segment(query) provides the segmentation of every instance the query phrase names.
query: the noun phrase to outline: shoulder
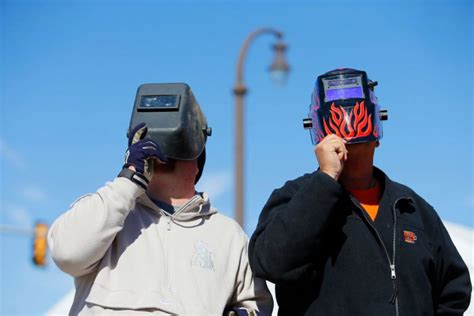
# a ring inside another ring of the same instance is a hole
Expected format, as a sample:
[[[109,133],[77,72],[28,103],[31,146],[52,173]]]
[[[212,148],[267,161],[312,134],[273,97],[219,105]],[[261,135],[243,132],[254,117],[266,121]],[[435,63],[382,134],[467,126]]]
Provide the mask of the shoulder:
[[[240,225],[233,219],[227,216],[220,213],[216,213],[211,216],[211,221],[213,221],[215,226],[212,229],[219,232],[220,238],[229,238],[242,241],[241,242],[248,240],[248,237]]]
[[[400,215],[403,218],[408,219],[424,229],[428,234],[429,232],[436,234],[442,224],[441,220],[434,207],[421,196],[411,188],[408,186],[391,180],[387,183],[391,186],[390,190],[394,195],[395,199],[400,201],[397,205],[400,211]]]
[[[310,181],[318,172],[316,171],[312,173],[306,173],[294,179],[293,179],[286,181],[283,187],[301,186]]]
[[[435,213],[434,209],[431,204],[430,204],[410,187],[406,185],[393,180],[386,175],[380,168],[374,167],[374,173],[377,178],[385,184],[385,191],[384,195],[387,194],[394,203],[401,202],[403,205],[405,201],[418,210]]]
[[[435,212],[433,206],[429,203],[409,186],[396,182],[392,180],[388,180],[388,185],[390,186],[390,190],[396,199],[405,199],[411,201],[414,206],[418,209],[428,212]]]
[[[273,193],[293,193],[297,191],[308,183],[316,176],[318,172],[316,171],[312,173],[307,173],[302,175],[298,177],[287,181],[280,187],[274,190]]]
[[[271,195],[268,202],[272,205],[274,203],[279,204],[287,202],[293,199],[297,194],[308,195],[313,195],[318,194],[322,196],[335,194],[341,194],[344,192],[341,185],[331,177],[323,172],[318,170],[311,173],[307,173],[297,178],[288,181],[281,187],[274,190]]]

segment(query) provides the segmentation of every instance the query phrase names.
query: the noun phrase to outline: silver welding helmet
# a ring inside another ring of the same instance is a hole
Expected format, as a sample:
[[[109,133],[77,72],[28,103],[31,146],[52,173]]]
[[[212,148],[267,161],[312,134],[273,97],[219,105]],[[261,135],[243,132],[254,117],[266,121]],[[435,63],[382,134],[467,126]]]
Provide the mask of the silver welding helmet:
[[[202,173],[205,162],[205,146],[207,138],[212,134],[212,129],[208,126],[206,118],[194,96],[190,87],[184,83],[161,83],[157,84],[143,84],[138,88],[129,127],[128,134],[137,125],[142,122],[146,123],[148,127],[148,132],[147,137],[150,138],[158,144],[165,157],[177,160],[198,160],[199,173],[196,178],[196,184]]]

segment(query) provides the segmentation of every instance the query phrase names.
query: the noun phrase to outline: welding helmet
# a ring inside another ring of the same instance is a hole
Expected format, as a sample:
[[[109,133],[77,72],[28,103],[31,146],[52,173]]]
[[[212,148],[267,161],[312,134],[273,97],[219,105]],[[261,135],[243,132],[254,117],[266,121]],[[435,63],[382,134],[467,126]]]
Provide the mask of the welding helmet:
[[[206,158],[205,147],[207,137],[212,134],[212,130],[208,125],[206,119],[189,86],[184,83],[162,83],[158,84],[144,84],[139,87],[136,96],[129,127],[128,134],[137,125],[142,122],[146,123],[148,128],[147,138],[150,138],[160,146],[160,149],[167,158],[178,160],[192,160],[197,159],[198,167],[199,171],[195,181],[196,184],[202,174]]]
[[[312,94],[310,108],[308,117],[303,120],[305,129],[310,129],[310,133],[313,144],[317,144],[326,136],[330,134],[334,134],[346,140],[348,144],[375,141],[381,139],[383,135],[382,122],[380,121],[388,119],[387,111],[380,109],[377,98],[374,93],[374,88],[377,84],[377,81],[371,81],[367,76],[366,72],[358,70],[345,68],[346,69],[337,69],[326,73],[318,77]]]

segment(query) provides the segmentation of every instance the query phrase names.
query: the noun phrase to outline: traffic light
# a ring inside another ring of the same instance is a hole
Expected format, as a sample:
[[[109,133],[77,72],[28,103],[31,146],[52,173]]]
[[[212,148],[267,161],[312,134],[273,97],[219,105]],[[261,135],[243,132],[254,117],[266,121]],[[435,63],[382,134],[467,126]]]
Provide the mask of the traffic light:
[[[33,261],[35,265],[39,266],[43,266],[46,264],[47,244],[47,238],[48,226],[44,223],[37,223],[34,229],[33,252]]]

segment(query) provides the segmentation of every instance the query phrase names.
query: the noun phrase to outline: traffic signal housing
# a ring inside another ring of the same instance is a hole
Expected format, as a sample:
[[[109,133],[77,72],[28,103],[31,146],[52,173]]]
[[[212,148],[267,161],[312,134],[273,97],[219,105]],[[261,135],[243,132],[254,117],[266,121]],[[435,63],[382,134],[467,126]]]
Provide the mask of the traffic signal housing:
[[[34,229],[33,252],[33,261],[35,265],[39,266],[43,266],[46,264],[47,246],[47,238],[48,226],[44,223],[36,223]]]

